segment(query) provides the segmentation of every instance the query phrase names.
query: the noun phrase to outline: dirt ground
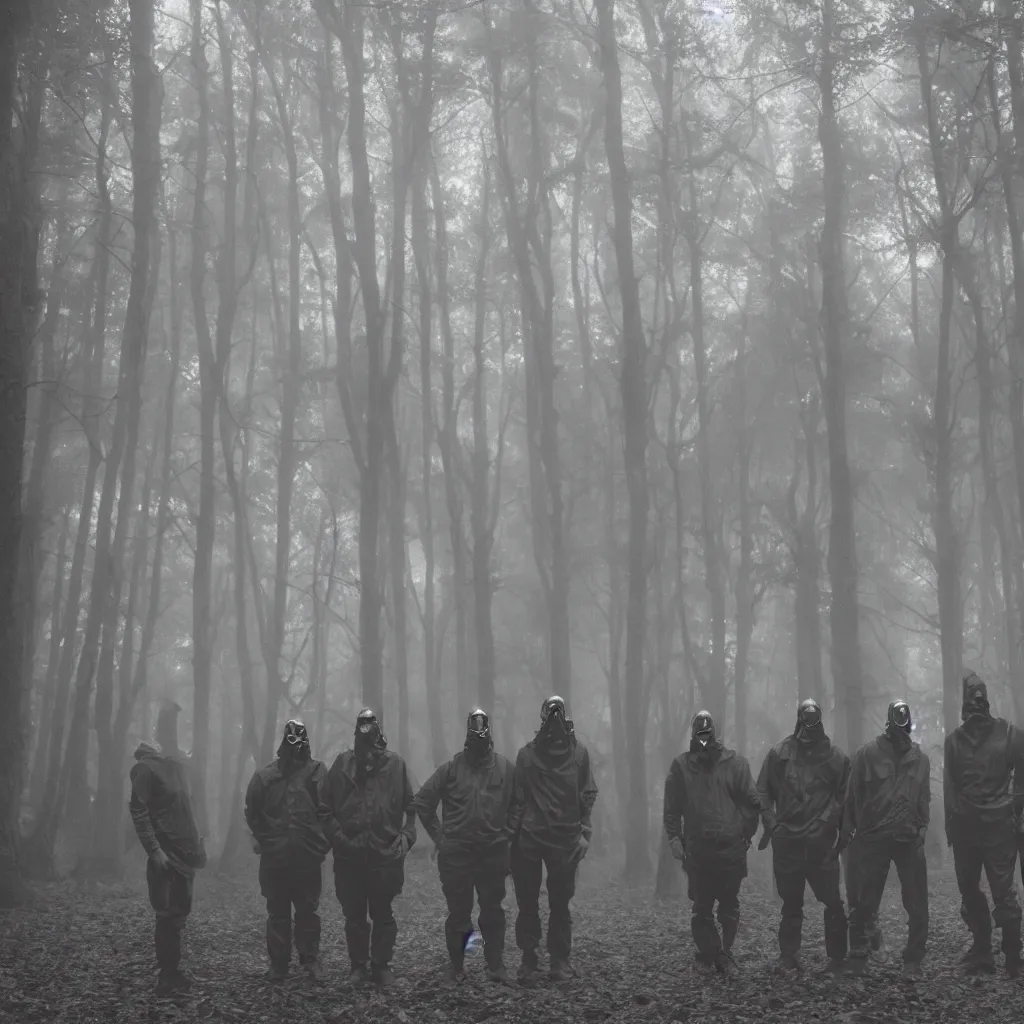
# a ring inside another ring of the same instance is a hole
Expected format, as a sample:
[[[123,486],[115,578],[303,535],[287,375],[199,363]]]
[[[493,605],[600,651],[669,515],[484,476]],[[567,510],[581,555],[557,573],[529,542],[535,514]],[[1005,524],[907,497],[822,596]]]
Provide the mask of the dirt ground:
[[[908,985],[898,974],[906,923],[893,870],[881,915],[887,943],[861,980],[826,975],[820,910],[808,892],[802,974],[795,977],[777,970],[778,903],[769,876],[770,854],[750,853],[751,873],[741,894],[743,921],[735,950],[738,972],[726,980],[695,965],[689,930],[689,905],[684,897],[656,902],[650,888],[623,884],[611,863],[597,859],[583,862],[573,907],[575,980],[559,985],[504,989],[486,983],[479,952],[467,958],[468,981],[453,992],[440,986],[445,910],[435,869],[424,856],[410,857],[404,894],[395,902],[400,931],[394,962],[398,985],[386,997],[370,990],[350,994],[341,987],[347,968],[342,918],[330,883],[324,889],[322,955],[329,978],[324,986],[313,986],[297,973],[286,985],[274,989],[265,982],[264,907],[257,887],[255,856],[248,874],[232,879],[200,873],[186,936],[185,966],[196,981],[192,993],[175,1001],[155,999],[151,912],[146,898],[141,865],[133,863],[127,883],[87,891],[69,882],[38,887],[34,905],[0,916],[0,1022],[197,1021],[415,1024],[419,1022],[541,1022],[838,1021],[850,1024],[909,1022],[1018,1022],[1024,1019],[1024,987],[1000,974],[982,979],[964,979],[957,963],[968,943],[952,875],[946,868],[932,869],[929,951],[922,980]],[[514,972],[519,958],[513,940],[514,898],[509,883],[507,964]]]

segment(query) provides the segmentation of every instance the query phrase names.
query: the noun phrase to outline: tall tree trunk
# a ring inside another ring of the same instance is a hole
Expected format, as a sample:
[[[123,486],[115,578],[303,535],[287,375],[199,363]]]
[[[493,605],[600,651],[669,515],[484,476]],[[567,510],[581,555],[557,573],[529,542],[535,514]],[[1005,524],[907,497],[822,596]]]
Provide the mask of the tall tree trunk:
[[[934,498],[932,521],[934,535],[943,684],[943,716],[947,735],[957,728],[960,720],[960,677],[963,642],[963,610],[960,575],[962,543],[954,512],[952,389],[953,358],[952,351],[952,320],[956,283],[954,271],[958,245],[958,217],[946,182],[945,149],[933,88],[934,69],[929,65],[927,15],[919,1],[912,5],[921,97],[926,119],[933,174],[940,213],[938,229],[941,254],[941,283],[935,393],[933,402],[932,427]]]
[[[392,381],[384,372],[383,343],[385,320],[377,275],[375,208],[369,172],[366,136],[366,115],[363,11],[345,3],[339,11],[333,0],[315,0],[316,9],[325,25],[339,37],[349,88],[348,144],[352,168],[353,219],[355,236],[354,257],[361,286],[367,347],[366,438],[360,484],[359,535],[359,582],[360,590],[359,643],[363,702],[379,710],[383,695],[383,645],[381,633],[381,586],[379,562],[379,537],[382,475],[385,468],[386,424],[392,416]]]
[[[647,485],[647,408],[646,349],[637,278],[634,271],[631,198],[623,144],[622,93],[614,20],[614,0],[597,0],[603,76],[606,97],[605,140],[614,213],[614,241],[622,307],[621,372],[620,378],[624,432],[624,460],[629,501],[628,581],[625,664],[626,683],[629,693],[624,707],[629,755],[630,801],[627,823],[625,872],[630,877],[647,877],[651,867],[647,845],[648,813],[646,770],[646,710],[644,668],[644,639],[647,579],[646,541],[649,500]]]
[[[32,6],[23,0],[14,0],[6,6],[4,31],[0,34],[0,352],[4,353],[0,365],[0,535],[4,540],[0,548],[0,649],[0,899],[0,908],[20,903],[23,893],[19,869],[19,813],[24,760],[23,639],[18,580],[22,517],[22,477],[29,347],[38,300],[36,259],[40,221],[32,174],[34,140],[14,130],[19,48],[30,37]]]
[[[479,697],[482,706],[488,710],[494,707],[496,698],[496,662],[492,615],[491,557],[493,545],[493,528],[490,501],[490,453],[487,424],[487,391],[485,345],[487,309],[487,268],[491,241],[490,218],[490,174],[486,152],[481,151],[482,167],[479,225],[479,248],[474,286],[473,384],[472,409],[473,449],[471,467],[471,528],[473,540],[472,563],[474,629]],[[504,713],[510,716],[513,710],[507,706]]]
[[[207,824],[206,784],[209,756],[209,725],[212,660],[212,576],[216,524],[215,465],[215,436],[218,387],[217,369],[206,306],[205,292],[208,243],[207,177],[210,140],[209,75],[203,27],[203,5],[201,0],[190,0],[192,26],[191,55],[198,108],[189,280],[199,364],[200,390],[199,413],[200,434],[199,499],[195,525],[195,542],[192,596],[193,736],[191,758],[196,780],[197,816],[204,832]],[[229,108],[224,114],[229,121],[234,114]]]
[[[736,371],[736,405],[735,418],[737,433],[739,528],[740,555],[735,587],[736,617],[736,647],[734,665],[734,687],[736,734],[736,749],[743,754],[747,753],[748,668],[750,647],[754,626],[752,507],[750,491],[751,431],[747,406],[747,341],[748,319],[745,310],[737,336]]]
[[[825,356],[823,392],[827,431],[831,514],[827,562],[831,586],[830,622],[831,630],[831,662],[836,708],[835,739],[852,751],[862,744],[864,719],[863,677],[860,646],[854,504],[846,431],[846,388],[844,357],[848,320],[843,238],[844,208],[844,162],[838,116],[836,70],[839,59],[834,49],[837,34],[834,0],[823,0],[818,76],[820,103],[818,131],[823,163],[824,219],[820,241],[822,289],[821,330]]]

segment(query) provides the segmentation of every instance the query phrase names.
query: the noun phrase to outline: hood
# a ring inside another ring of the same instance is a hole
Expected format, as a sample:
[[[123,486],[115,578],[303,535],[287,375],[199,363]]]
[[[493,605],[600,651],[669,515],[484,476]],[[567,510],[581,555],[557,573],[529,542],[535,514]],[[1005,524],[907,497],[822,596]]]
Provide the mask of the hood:
[[[990,718],[990,707],[987,692],[987,685],[973,671],[962,679],[962,718],[965,722],[971,718]]]
[[[146,759],[158,758],[162,756],[158,750],[143,741],[137,748],[134,753],[134,758],[139,761]]]

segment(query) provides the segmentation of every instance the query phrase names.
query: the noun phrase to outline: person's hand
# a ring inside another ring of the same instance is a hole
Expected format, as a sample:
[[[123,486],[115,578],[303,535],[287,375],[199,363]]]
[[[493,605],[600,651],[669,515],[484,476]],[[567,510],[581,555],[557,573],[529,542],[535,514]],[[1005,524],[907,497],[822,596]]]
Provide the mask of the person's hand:
[[[840,830],[837,834],[835,845],[836,854],[840,853],[849,846],[853,837],[853,833]]]
[[[765,851],[771,843],[774,830],[764,826],[761,838],[758,845],[758,851]]]
[[[261,846],[259,841],[256,837],[252,837],[251,842],[252,849],[254,853],[258,855],[261,854]]]
[[[205,868],[207,864],[207,853],[206,853],[204,837],[200,837],[198,851],[198,862],[197,866],[200,871]]]
[[[154,852],[150,854],[150,860],[158,871],[165,871],[169,869],[170,865],[169,859],[162,848],[157,848]]]
[[[584,859],[589,848],[589,840],[581,834],[578,839],[577,846],[575,853],[575,859],[577,862]]]
[[[676,837],[670,840],[669,846],[673,858],[682,863],[685,862],[685,851],[681,837]]]

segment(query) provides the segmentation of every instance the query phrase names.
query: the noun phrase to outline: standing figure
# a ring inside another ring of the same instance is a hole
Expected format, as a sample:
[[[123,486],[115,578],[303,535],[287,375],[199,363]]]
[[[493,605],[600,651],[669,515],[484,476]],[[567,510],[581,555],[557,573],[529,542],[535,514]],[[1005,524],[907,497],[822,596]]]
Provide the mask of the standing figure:
[[[903,955],[905,977],[919,977],[926,948],[928,929],[928,899],[927,868],[924,841],[930,814],[930,758],[911,739],[912,724],[910,706],[900,699],[889,705],[885,732],[862,747],[853,757],[843,816],[841,845],[850,844],[850,861],[856,865],[854,886],[847,889],[851,906],[849,972],[855,975],[864,974],[871,936],[891,863],[896,865],[909,924],[908,939]]]
[[[519,750],[515,768],[515,793],[509,819],[512,831],[511,870],[517,903],[516,942],[523,954],[519,977],[525,984],[534,980],[538,970],[538,948],[542,937],[538,904],[543,870],[546,866],[549,913],[547,943],[552,981],[571,979],[572,922],[569,904],[574,894],[578,865],[586,853],[592,833],[591,814],[598,793],[587,749],[575,736],[572,721],[567,718],[564,699],[554,695],[542,702],[541,726],[534,739]]]
[[[432,775],[416,796],[415,807],[421,823],[437,847],[438,870],[449,913],[444,928],[450,964],[448,978],[451,983],[462,981],[465,949],[473,930],[472,915],[475,890],[479,903],[479,927],[483,940],[488,979],[507,984],[511,981],[503,962],[505,939],[505,881],[510,869],[510,828],[508,818],[514,792],[515,779],[513,763],[494,751],[488,715],[478,707],[469,714],[464,748]],[[441,803],[444,824],[438,822],[437,807]]]
[[[946,838],[953,851],[957,881],[962,898],[962,916],[973,936],[973,945],[964,961],[969,974],[994,973],[995,966],[992,948],[992,919],[1001,930],[1007,972],[1013,977],[1021,974],[1021,911],[1015,890],[1014,877],[1017,853],[1015,824],[1024,796],[1024,735],[1005,720],[991,716],[986,685],[973,671],[963,679],[962,724],[946,738],[944,752],[944,799]],[[986,896],[980,888],[981,870],[985,871],[994,906],[991,914]]]
[[[269,981],[280,982],[287,977],[292,945],[292,910],[294,906],[294,937],[299,959],[311,980],[319,982],[324,979],[319,957],[321,922],[317,912],[322,886],[322,865],[330,846],[324,835],[317,814],[320,787],[327,775],[323,763],[312,758],[307,729],[299,720],[287,721],[276,759],[253,775],[246,794],[245,817],[260,855],[259,883],[267,905],[266,945],[270,962]]]
[[[403,890],[405,857],[416,841],[414,794],[409,772],[404,759],[389,749],[375,713],[367,707],[357,717],[353,749],[338,754],[321,789],[319,815],[324,834],[332,845],[336,891],[345,919],[345,933],[351,964],[349,985],[360,984],[370,978],[382,989],[388,989],[395,980],[390,965],[397,936],[397,925],[392,908],[393,899]]]
[[[688,896],[692,903],[691,929],[699,963],[726,973],[733,962],[731,953],[740,920],[739,892],[747,871],[747,852],[758,825],[762,805],[746,758],[722,746],[711,713],[702,710],[692,719],[690,749],[674,758],[665,782],[663,822],[673,856],[681,863],[688,876]],[[714,911],[716,900],[721,936],[715,924]]]
[[[177,717],[181,707],[169,701],[157,714],[156,737],[159,751],[142,742],[135,752],[136,763],[130,771],[131,791],[129,809],[137,835],[148,857],[146,874],[150,903],[156,915],[155,950],[159,972],[156,994],[162,997],[189,990],[191,980],[180,969],[182,933],[191,910],[195,870],[205,867],[206,857],[194,810],[188,758],[177,746]]]
[[[805,885],[809,885],[818,902],[824,905],[825,947],[833,970],[842,969],[848,946],[847,919],[841,894],[837,838],[850,767],[849,757],[831,742],[824,729],[821,707],[812,698],[799,704],[795,732],[768,751],[758,780],[765,830],[759,849],[772,845],[774,877],[783,905],[778,935],[782,965],[793,970],[799,967]]]

